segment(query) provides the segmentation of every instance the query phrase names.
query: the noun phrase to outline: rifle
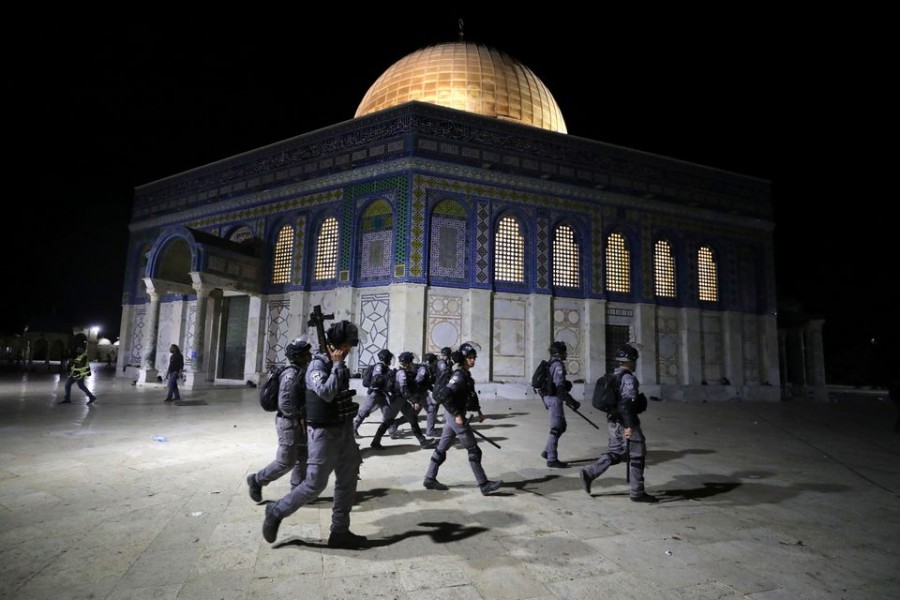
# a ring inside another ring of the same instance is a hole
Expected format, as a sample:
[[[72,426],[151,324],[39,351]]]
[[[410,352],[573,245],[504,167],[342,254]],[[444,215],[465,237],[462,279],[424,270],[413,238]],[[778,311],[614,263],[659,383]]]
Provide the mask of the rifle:
[[[334,320],[334,314],[323,314],[320,305],[315,305],[308,321],[308,326],[315,326],[319,343],[319,352],[329,356],[327,340],[324,327],[324,323],[325,319]],[[341,390],[336,394],[333,400],[337,409],[339,417],[342,419],[353,418],[357,415],[359,407],[358,403],[349,401],[358,392],[354,389]]]
[[[319,345],[319,351],[328,355],[328,346],[324,328],[324,322],[326,319],[330,320],[334,320],[334,313],[326,315],[322,312],[320,305],[315,305],[308,321],[308,326],[315,326],[316,328]]]
[[[501,450],[501,446],[477,430],[472,427],[470,423],[470,419],[466,419],[465,422],[467,429],[471,431],[476,435],[495,447]]]

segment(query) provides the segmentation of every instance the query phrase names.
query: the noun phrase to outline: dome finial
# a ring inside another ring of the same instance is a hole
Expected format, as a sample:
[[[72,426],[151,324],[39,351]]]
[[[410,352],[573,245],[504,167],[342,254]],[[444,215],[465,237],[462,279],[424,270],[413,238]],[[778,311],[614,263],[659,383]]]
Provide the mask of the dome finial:
[[[464,41],[464,23],[462,18],[458,18],[459,34],[459,40],[460,42]]]

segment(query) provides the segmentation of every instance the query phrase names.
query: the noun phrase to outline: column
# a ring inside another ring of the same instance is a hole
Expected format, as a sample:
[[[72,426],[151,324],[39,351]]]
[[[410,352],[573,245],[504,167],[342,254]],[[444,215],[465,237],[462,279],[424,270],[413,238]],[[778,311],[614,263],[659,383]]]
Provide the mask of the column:
[[[191,364],[188,374],[188,387],[194,387],[195,383],[202,382],[205,378],[204,373],[205,367],[204,363],[207,313],[207,306],[212,286],[199,281],[199,273],[190,273],[194,281],[193,285],[197,298],[196,302],[195,327],[191,343],[189,356]]]
[[[142,363],[138,379],[138,383],[156,382],[158,372],[155,366],[156,345],[157,341],[160,298],[151,278],[144,279],[150,301],[148,307],[143,335],[142,350]]]

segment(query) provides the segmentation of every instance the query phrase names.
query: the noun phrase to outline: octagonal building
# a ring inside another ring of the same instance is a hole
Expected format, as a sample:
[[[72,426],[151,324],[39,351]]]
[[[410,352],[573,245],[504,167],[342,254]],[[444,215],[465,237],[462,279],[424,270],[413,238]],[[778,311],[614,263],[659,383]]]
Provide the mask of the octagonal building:
[[[118,372],[147,384],[166,368],[169,344],[178,343],[185,352],[188,389],[259,381],[271,364],[284,363],[284,345],[301,332],[316,337],[308,322],[313,307],[360,325],[364,339],[347,360],[352,371],[361,371],[382,347],[422,355],[472,340],[482,347],[473,375],[483,396],[528,397],[531,372],[555,339],[567,342],[569,379],[585,383],[572,392],[590,397],[593,382],[611,367],[614,348],[629,341],[640,350],[637,374],[647,395],[668,399],[779,399],[780,376],[773,251],[771,182],[570,135],[551,90],[525,65],[498,49],[460,40],[419,49],[391,65],[369,88],[352,119],[136,187],[124,289]]]

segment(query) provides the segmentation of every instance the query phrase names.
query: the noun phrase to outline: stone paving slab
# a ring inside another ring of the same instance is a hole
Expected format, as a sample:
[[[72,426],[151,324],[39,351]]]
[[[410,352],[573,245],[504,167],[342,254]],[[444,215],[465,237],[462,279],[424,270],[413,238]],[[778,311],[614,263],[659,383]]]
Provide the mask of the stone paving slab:
[[[535,398],[483,399],[487,420],[476,427],[503,448],[481,443],[486,473],[506,483],[498,494],[484,498],[475,486],[465,451],[451,449],[439,475],[448,492],[427,491],[420,485],[430,456],[411,436],[385,441],[382,452],[367,448],[377,424],[374,414],[361,429],[364,460],[351,528],[372,540],[361,552],[326,548],[333,488],[283,522],[276,543],[268,544],[260,536],[264,505],[289,491],[287,477],[264,488],[261,505],[248,499],[245,477],[273,459],[276,440],[272,415],[259,409],[256,388],[223,388],[185,392],[182,405],[163,404],[163,386],[136,386],[99,366],[91,382],[99,401],[89,408],[75,388],[72,405],[57,405],[63,390],[56,374],[0,372],[0,598],[31,599],[345,598],[537,600],[615,598],[900,598],[900,501],[900,436],[892,432],[895,407],[873,394],[833,394],[830,402],[653,402],[643,418],[648,444],[647,488],[662,500],[654,506],[630,503],[621,465],[594,481],[591,496],[582,490],[577,471],[606,449],[604,418],[585,403],[580,411],[603,430],[570,413],[559,453],[573,468],[548,470],[539,455],[548,433],[548,414]]]

